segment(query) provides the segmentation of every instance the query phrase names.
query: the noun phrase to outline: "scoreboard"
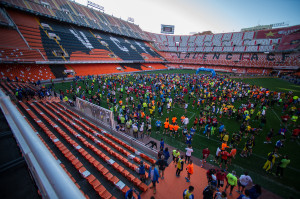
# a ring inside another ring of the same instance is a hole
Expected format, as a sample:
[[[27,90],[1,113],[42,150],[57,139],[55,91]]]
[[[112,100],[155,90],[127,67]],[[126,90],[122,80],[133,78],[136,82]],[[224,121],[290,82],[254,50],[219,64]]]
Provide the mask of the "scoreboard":
[[[170,34],[174,34],[174,25],[165,25],[161,24],[161,33]]]

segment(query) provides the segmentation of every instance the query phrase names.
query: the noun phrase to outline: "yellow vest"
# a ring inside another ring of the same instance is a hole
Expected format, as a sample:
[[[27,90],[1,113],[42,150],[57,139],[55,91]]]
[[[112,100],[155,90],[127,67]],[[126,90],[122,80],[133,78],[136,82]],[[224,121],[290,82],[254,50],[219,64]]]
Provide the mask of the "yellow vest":
[[[184,199],[189,199],[190,195],[192,195],[192,193],[191,193],[187,190],[185,194]]]
[[[179,157],[180,156],[180,152],[176,153],[176,150],[173,150],[173,156],[175,157]]]
[[[183,161],[180,157],[177,164],[177,168],[179,169],[183,169],[181,167],[181,164]]]

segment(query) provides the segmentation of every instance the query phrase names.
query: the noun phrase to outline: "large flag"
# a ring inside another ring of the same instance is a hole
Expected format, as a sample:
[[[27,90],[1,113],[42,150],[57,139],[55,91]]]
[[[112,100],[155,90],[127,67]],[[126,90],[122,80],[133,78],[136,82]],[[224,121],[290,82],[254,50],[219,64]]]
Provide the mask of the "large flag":
[[[296,32],[300,30],[300,25],[295,26],[283,28],[274,29],[264,30],[258,31],[256,35],[256,39],[271,39],[280,38],[284,36],[284,35],[288,35]]]

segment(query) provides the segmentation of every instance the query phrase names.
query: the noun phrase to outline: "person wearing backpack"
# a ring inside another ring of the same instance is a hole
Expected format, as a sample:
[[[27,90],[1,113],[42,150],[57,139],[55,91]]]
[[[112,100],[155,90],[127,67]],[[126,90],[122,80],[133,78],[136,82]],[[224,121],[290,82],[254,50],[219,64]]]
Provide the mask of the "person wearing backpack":
[[[203,194],[203,199],[213,199],[214,193],[216,189],[214,186],[210,185],[209,185],[204,189]]]
[[[164,155],[161,155],[155,164],[158,165],[159,171],[160,176],[161,174],[161,179],[164,179],[164,171],[167,166],[168,166],[167,162],[164,158]]]

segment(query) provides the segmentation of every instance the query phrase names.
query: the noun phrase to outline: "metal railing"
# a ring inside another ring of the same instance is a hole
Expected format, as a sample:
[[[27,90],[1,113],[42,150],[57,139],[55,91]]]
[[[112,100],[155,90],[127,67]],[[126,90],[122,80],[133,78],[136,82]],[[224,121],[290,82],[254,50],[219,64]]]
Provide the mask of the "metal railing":
[[[80,199],[85,197],[82,194],[69,177],[61,167],[57,161],[41,141],[36,134],[23,117],[10,100],[8,96],[7,97],[0,88],[0,106],[15,137],[18,143],[29,168],[41,193],[43,198],[65,198]]]

